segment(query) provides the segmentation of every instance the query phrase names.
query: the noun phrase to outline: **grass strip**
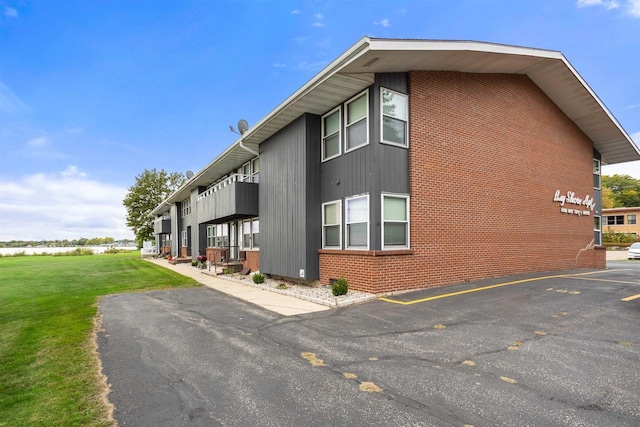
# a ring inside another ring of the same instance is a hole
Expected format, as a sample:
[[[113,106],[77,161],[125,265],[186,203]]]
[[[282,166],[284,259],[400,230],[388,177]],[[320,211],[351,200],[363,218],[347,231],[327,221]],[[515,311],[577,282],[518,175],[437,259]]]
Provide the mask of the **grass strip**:
[[[0,426],[99,426],[114,425],[109,416],[109,406],[103,398],[105,387],[99,375],[99,366],[92,337],[97,309],[97,301],[101,296],[118,293],[199,286],[194,280],[140,259],[139,252],[130,253],[61,257],[46,256],[0,257]]]

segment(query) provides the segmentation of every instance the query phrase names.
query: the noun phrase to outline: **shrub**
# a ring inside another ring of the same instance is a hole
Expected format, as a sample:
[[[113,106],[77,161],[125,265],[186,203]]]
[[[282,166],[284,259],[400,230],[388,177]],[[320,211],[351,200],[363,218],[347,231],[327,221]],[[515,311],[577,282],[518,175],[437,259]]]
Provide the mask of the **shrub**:
[[[226,275],[235,273],[235,270],[232,268],[224,268],[222,273]]]
[[[257,284],[259,284],[264,283],[265,279],[265,275],[261,273],[255,273],[252,277],[253,282]]]
[[[191,263],[191,265],[195,267],[196,266],[198,265],[198,261],[194,260],[192,260]]]
[[[346,279],[342,278],[341,278],[336,281],[332,283],[332,293],[334,296],[345,295],[348,293],[348,283]]]

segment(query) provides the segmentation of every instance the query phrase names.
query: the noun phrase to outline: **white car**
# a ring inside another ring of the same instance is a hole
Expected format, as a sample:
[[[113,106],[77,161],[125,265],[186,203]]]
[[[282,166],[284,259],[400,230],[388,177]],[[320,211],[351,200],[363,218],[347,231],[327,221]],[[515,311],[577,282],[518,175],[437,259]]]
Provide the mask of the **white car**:
[[[629,247],[628,254],[628,258],[629,260],[636,259],[640,259],[640,243],[634,243]]]

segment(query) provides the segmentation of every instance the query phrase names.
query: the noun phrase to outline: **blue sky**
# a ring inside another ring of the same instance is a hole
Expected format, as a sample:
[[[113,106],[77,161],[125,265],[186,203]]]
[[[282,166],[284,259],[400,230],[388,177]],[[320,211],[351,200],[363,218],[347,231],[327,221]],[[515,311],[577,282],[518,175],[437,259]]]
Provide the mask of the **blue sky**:
[[[174,172],[199,171],[237,138],[228,128],[242,118],[253,125],[365,34],[371,37],[476,40],[562,51],[634,140],[640,141],[640,0],[347,1],[130,1],[0,0],[0,240],[98,237],[133,238],[133,234],[126,228],[121,200],[142,170],[156,168]],[[605,173],[628,173],[640,179],[640,162],[605,168]]]

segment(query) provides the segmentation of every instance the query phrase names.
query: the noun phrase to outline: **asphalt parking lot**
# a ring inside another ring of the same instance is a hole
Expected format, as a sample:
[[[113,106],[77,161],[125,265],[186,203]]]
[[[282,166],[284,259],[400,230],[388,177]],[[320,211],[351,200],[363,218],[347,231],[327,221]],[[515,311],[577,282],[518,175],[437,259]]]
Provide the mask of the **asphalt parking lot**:
[[[112,390],[108,398],[115,406],[114,416],[121,426],[322,426],[335,425],[368,426],[408,425],[461,426],[525,425],[638,426],[640,422],[640,262],[609,262],[607,271],[575,271],[511,277],[408,293],[351,307],[298,316],[285,317],[206,288],[117,295],[104,298],[100,304],[103,331],[98,334],[99,355]]]

